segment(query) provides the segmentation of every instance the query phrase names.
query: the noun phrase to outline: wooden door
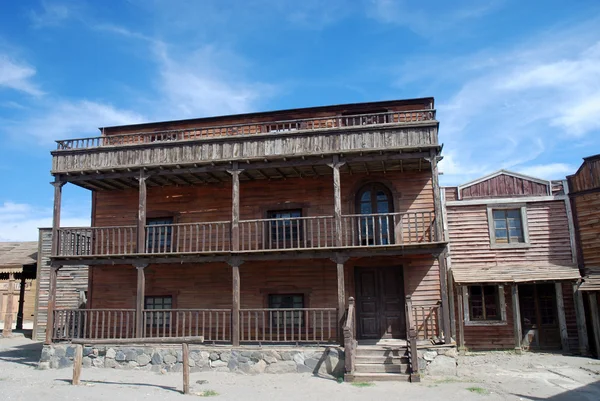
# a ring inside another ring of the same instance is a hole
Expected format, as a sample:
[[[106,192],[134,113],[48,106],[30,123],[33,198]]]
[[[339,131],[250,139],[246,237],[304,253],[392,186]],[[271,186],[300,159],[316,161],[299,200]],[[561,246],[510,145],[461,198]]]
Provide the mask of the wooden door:
[[[398,338],[406,339],[405,318],[405,310],[402,268],[398,267],[355,267],[356,293],[357,315],[358,326],[357,331],[358,338],[365,339]]]
[[[555,284],[531,284],[529,285],[519,285],[519,300],[521,309],[522,327],[524,339],[523,344],[523,348],[560,348],[561,343],[556,302]]]

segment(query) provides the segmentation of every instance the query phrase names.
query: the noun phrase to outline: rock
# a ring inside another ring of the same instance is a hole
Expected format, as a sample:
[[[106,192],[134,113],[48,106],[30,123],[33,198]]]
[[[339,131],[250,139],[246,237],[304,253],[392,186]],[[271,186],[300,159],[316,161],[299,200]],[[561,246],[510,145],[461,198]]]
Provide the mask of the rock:
[[[221,360],[225,362],[229,362],[229,359],[230,361],[232,355],[231,352],[227,351],[223,351],[225,352],[221,352],[220,357]]]
[[[126,361],[126,354],[120,350],[116,352],[115,355],[114,359],[117,361],[121,362]]]
[[[162,355],[159,354],[161,353],[155,352],[154,353],[151,358],[151,363],[154,365],[160,365],[163,363],[163,359]]]
[[[201,355],[202,359],[204,359],[208,360],[210,356],[210,353],[209,353],[205,351],[201,351]]]
[[[434,376],[440,376],[457,375],[457,370],[456,359],[444,355],[440,355],[433,361],[427,366],[427,372]]]
[[[92,366],[97,367],[102,367],[104,364],[104,358],[102,357],[97,357],[92,360]]]
[[[41,354],[40,361],[47,362],[49,362],[52,356],[54,356],[55,352],[54,348],[46,346],[44,346]]]
[[[210,362],[210,366],[213,368],[227,367],[228,365],[229,364],[225,362],[220,360],[211,360]]]
[[[59,358],[58,363],[58,368],[63,368],[72,367],[73,365],[73,361],[68,358],[66,356],[64,357]]]
[[[209,356],[209,357],[211,361],[215,361],[219,359],[219,354],[218,354],[215,352],[211,352]]]
[[[169,354],[165,355],[164,354],[163,360],[165,364],[173,364],[177,362],[177,358],[173,355]]]
[[[197,380],[196,383],[200,385],[208,384],[209,383],[208,380]]]
[[[75,354],[75,351],[76,347],[74,346],[70,346],[68,347],[67,347],[65,356],[68,358],[73,358]]]
[[[183,370],[183,364],[181,363],[175,363],[174,365],[170,366],[170,372],[182,372]]]
[[[106,352],[106,358],[113,358],[113,360],[116,356],[116,351],[112,348],[108,348]]]
[[[262,359],[255,363],[251,361],[250,361],[246,363],[239,364],[239,370],[247,374],[257,374],[264,373],[265,370],[267,366],[267,363],[263,360]]]
[[[443,355],[453,358],[457,358],[458,356],[458,351],[457,349],[453,347],[445,351]]]
[[[44,362],[40,362],[38,365],[38,369],[43,370],[51,369],[50,368],[50,362],[46,361]]]
[[[178,350],[175,355],[176,357],[176,359],[178,363],[182,363],[183,361],[183,354],[181,350]]]
[[[58,357],[59,358],[63,357],[66,355],[66,351],[64,347],[56,347],[54,352],[54,356]]]
[[[123,366],[127,369],[134,369],[139,367],[139,364],[135,361],[128,361],[126,365]]]
[[[134,349],[127,349],[125,352],[126,360],[129,361],[136,361],[136,360],[138,356],[137,351]]]
[[[52,358],[50,362],[50,368],[53,369],[58,369],[59,365],[59,359],[57,358]]]
[[[257,362],[263,359],[263,355],[261,352],[255,351],[251,353],[251,360],[255,362]]]
[[[240,363],[246,363],[250,361],[250,359],[248,357],[242,356],[241,355],[237,357],[237,361]]]
[[[297,365],[297,372],[300,373],[312,373],[314,372],[314,368],[310,368],[309,366],[303,364],[301,365]]]
[[[105,360],[104,367],[107,368],[115,368],[120,367],[120,365],[115,359],[106,357]]]
[[[253,351],[243,351],[242,353],[241,351],[241,356],[248,358],[251,358],[252,356]]]
[[[339,352],[328,352],[320,366],[318,368],[318,375],[328,375],[332,376],[336,378],[343,377],[344,371],[344,360],[339,358]]]
[[[283,373],[293,373],[297,372],[297,366],[295,362],[290,360],[286,360],[273,364],[267,366],[265,370],[266,373],[278,374]]]
[[[264,358],[265,362],[267,362],[269,364],[277,363],[277,358],[271,355],[265,355]]]
[[[315,369],[319,364],[320,360],[313,358],[309,358],[311,359],[306,359],[303,364],[311,369],[311,371]]]
[[[293,359],[296,364],[301,365],[303,365],[305,360],[305,357],[303,353],[297,353],[293,355]]]
[[[146,354],[142,354],[142,355],[137,356],[136,362],[137,362],[139,366],[144,366],[150,363],[152,359],[149,355]]]
[[[237,358],[232,358],[227,362],[227,366],[230,371],[232,371],[232,372],[237,370],[239,366],[239,362]]]
[[[93,348],[91,347],[84,347],[83,350],[83,356],[88,356],[93,352]]]
[[[89,354],[88,356],[91,358],[97,358],[99,356],[99,352],[97,348],[93,348]]]
[[[200,358],[200,353],[196,351],[191,351],[189,354],[189,358],[195,361],[198,361]]]
[[[194,367],[196,366],[196,364],[195,360],[194,360],[190,358],[188,360],[188,365],[191,367],[189,368]]]
[[[82,364],[84,368],[88,368],[92,366],[92,359],[85,357],[83,360]]]
[[[426,369],[428,362],[424,359],[420,357],[418,359],[418,363],[419,371],[424,371]]]
[[[423,354],[423,359],[425,359],[427,361],[433,361],[437,356],[437,352],[435,351],[425,351]]]
[[[292,354],[289,352],[281,352],[281,359],[284,361],[289,361],[293,360],[293,354]]]

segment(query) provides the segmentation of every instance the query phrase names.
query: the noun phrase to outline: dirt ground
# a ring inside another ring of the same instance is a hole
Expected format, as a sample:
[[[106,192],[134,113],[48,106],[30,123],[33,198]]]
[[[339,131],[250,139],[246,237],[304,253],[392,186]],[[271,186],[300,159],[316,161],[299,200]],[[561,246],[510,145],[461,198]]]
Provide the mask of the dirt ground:
[[[378,382],[364,388],[347,383],[339,383],[305,374],[294,374],[246,376],[240,374],[208,372],[191,374],[192,396],[181,395],[182,375],[178,373],[160,374],[135,370],[83,369],[81,386],[70,386],[71,369],[53,370],[36,370],[41,344],[22,338],[0,339],[0,392],[2,400],[100,400],[115,399],[131,401],[148,399],[177,400],[211,394],[214,400],[274,401],[279,400],[372,400],[383,401],[415,398],[420,401],[437,400],[554,400],[600,400],[600,361],[593,359],[542,353],[528,353],[521,355],[505,352],[480,353],[461,357],[458,377],[427,377],[419,384],[396,382]]]

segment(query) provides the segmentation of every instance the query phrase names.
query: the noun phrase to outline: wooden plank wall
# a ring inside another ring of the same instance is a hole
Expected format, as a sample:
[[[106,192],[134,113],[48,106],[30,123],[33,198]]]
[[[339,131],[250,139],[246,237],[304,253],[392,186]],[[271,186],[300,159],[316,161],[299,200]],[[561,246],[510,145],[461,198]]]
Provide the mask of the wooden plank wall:
[[[34,317],[37,282],[35,279],[26,279],[25,288],[23,310],[23,322],[32,322]],[[8,280],[0,279],[0,321],[4,321],[6,310],[8,303]],[[20,279],[17,277],[14,282],[13,295],[13,311],[12,309],[13,316],[12,323],[16,323],[19,304],[20,290]]]
[[[583,260],[583,266],[587,268],[600,266],[600,191],[576,195],[572,198],[577,218],[577,224],[579,231],[579,245],[581,248]]]
[[[567,328],[568,337],[569,341],[569,347],[572,352],[576,352],[579,348],[577,323],[576,318],[575,303],[573,295],[573,288],[571,282],[565,282],[562,284],[563,298],[565,310],[565,316]]]
[[[543,184],[506,174],[501,174],[481,182],[461,189],[461,199],[490,198],[520,196],[532,196],[539,195],[544,196],[548,195],[548,184]]]
[[[586,160],[574,175],[568,177],[569,187],[571,193],[591,190],[600,188],[600,157],[593,157]]]
[[[40,231],[39,241],[37,278],[38,282],[36,310],[34,321],[34,338],[42,342],[45,338],[45,334],[47,319],[47,310],[49,290],[49,278],[50,272],[49,259],[51,248],[52,236],[51,229],[42,228]],[[57,279],[56,309],[70,309],[79,307],[80,291],[87,291],[88,287],[88,270],[87,266],[67,266],[60,269]]]

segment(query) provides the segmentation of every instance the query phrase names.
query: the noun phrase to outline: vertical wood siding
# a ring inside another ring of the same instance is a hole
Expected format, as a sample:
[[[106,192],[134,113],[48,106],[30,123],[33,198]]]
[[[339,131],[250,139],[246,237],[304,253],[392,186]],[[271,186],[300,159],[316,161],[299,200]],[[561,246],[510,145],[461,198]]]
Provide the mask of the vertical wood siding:
[[[600,267],[600,191],[596,192],[577,195],[573,198],[577,219],[577,223],[579,230],[579,245],[581,248],[583,259],[582,263],[586,268],[595,267]]]
[[[461,190],[461,199],[486,198],[509,197],[514,196],[532,196],[539,195],[544,196],[548,195],[548,185],[521,178],[506,174],[501,174],[482,182],[471,185]]]

